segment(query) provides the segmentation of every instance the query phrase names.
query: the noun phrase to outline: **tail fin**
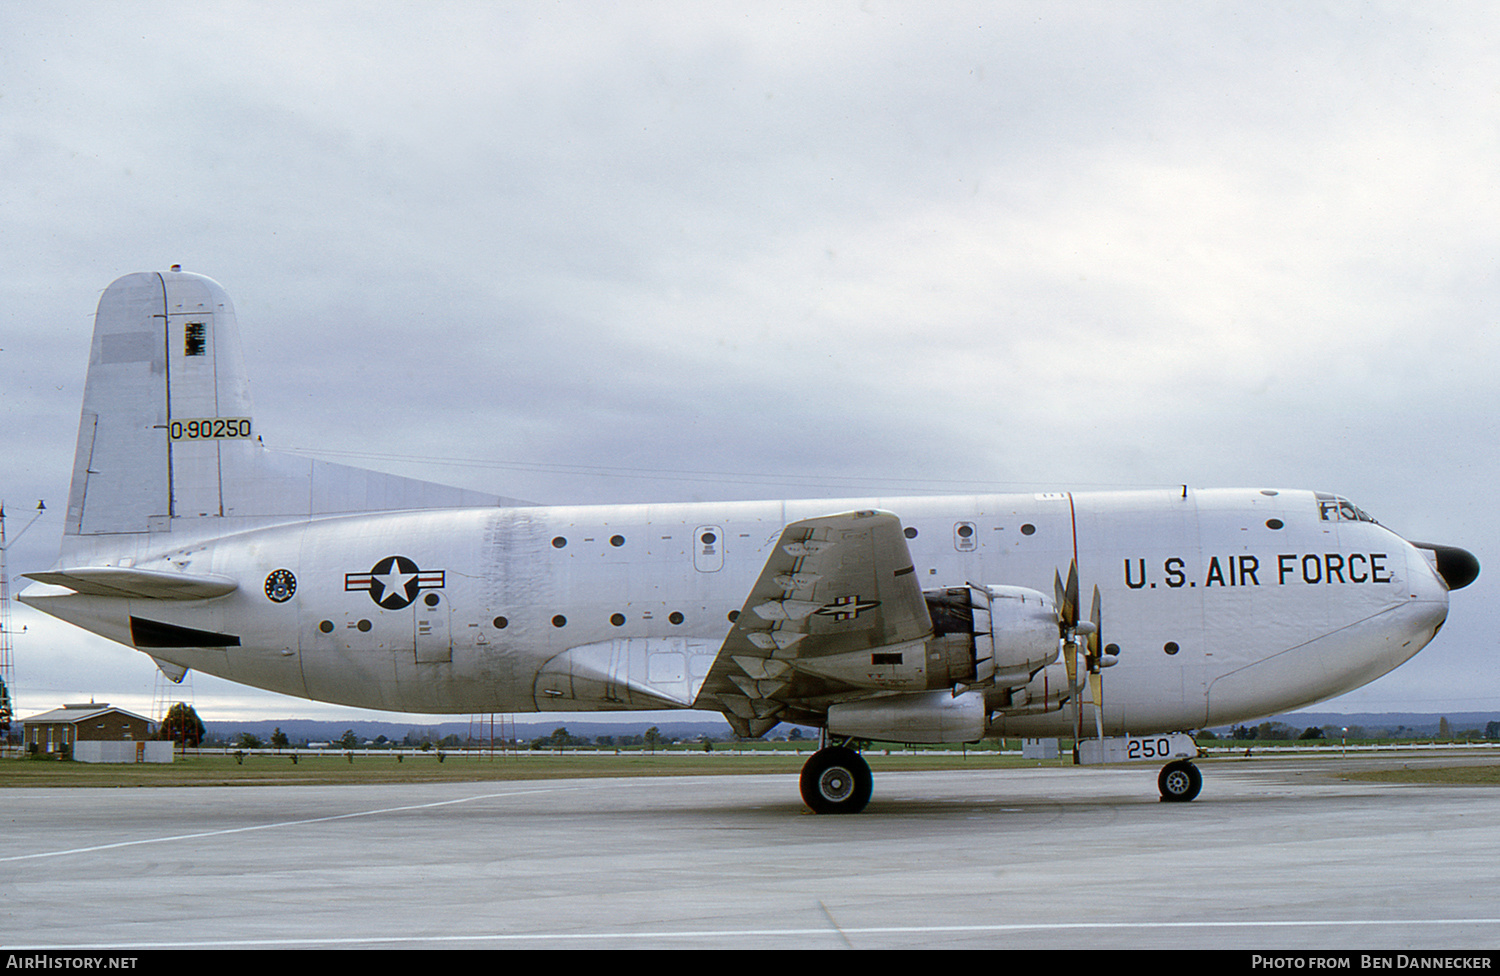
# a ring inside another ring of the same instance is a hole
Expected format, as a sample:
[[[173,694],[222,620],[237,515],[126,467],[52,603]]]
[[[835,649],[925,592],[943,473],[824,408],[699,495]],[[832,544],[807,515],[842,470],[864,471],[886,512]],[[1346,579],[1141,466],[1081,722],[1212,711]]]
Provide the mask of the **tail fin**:
[[[489,495],[267,451],[256,432],[234,310],[226,293],[213,279],[175,270],[168,272],[130,274],[107,287],[98,306],[64,533],[77,536],[170,531],[177,520],[294,518],[348,512],[524,503]]]

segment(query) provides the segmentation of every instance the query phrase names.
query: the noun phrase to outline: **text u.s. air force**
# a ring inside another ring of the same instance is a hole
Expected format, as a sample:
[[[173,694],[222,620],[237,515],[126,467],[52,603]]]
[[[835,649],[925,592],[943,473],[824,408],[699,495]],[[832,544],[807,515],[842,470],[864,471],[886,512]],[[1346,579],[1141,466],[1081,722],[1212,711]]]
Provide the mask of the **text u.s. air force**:
[[[1195,568],[1184,558],[1173,556],[1163,559],[1159,570],[1142,557],[1124,559],[1124,583],[1130,589],[1180,588],[1279,585],[1363,585],[1392,583],[1394,579],[1387,566],[1387,553],[1349,553],[1277,554],[1274,566],[1255,555],[1243,554],[1209,557],[1207,563]]]

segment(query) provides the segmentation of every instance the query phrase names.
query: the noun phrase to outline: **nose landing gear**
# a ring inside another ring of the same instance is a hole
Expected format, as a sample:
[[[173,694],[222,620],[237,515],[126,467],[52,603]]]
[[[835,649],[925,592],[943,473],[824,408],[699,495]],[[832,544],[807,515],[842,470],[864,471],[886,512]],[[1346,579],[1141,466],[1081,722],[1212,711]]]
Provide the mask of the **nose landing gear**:
[[[1167,764],[1162,769],[1157,780],[1162,802],[1189,802],[1199,794],[1202,784],[1202,777],[1194,764],[1186,760],[1178,760]]]

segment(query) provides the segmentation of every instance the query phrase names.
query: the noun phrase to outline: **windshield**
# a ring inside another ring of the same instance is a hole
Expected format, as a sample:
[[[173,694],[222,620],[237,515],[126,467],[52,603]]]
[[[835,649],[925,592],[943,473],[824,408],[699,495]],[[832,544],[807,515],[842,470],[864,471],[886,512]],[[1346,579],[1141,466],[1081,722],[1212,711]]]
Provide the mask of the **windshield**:
[[[1315,495],[1319,509],[1321,520],[1326,521],[1360,521],[1378,524],[1376,520],[1345,498],[1328,493],[1316,492]]]

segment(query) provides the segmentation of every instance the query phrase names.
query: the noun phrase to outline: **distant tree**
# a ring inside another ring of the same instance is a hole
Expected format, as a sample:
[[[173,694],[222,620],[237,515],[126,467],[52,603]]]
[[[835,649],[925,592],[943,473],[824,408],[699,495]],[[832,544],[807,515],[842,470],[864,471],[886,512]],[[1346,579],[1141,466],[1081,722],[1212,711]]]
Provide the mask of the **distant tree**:
[[[347,729],[343,734],[338,741],[340,747],[346,750],[351,750],[357,747],[359,743],[358,738],[352,729]]]
[[[1298,737],[1299,741],[1323,739],[1325,735],[1324,731],[1320,728],[1314,727],[1307,727]]]
[[[549,735],[532,740],[531,746],[533,750],[558,749],[574,745],[587,744],[586,740],[575,737],[564,727],[558,727]]]
[[[1258,738],[1266,740],[1284,740],[1293,739],[1298,732],[1293,727],[1281,722],[1262,722],[1256,729]]]
[[[1235,740],[1253,740],[1257,738],[1258,734],[1256,729],[1248,727],[1244,725],[1237,725],[1232,728],[1231,733],[1231,738]]]
[[[652,726],[645,731],[644,738],[646,743],[653,753],[658,742],[662,740],[661,734],[657,726]]]
[[[1205,729],[1197,732],[1195,737],[1207,740],[1215,740],[1219,737],[1211,730]]]
[[[1440,720],[1438,728],[1438,737],[1444,739],[1448,739],[1452,737],[1451,727],[1449,721],[1445,715]]]
[[[289,737],[278,727],[273,730],[270,740],[272,747],[277,750],[283,749],[289,747]]]
[[[411,747],[425,747],[430,748],[432,744],[440,739],[437,729],[429,728],[425,729],[409,729],[402,740],[402,744]]]
[[[1487,739],[1495,739],[1500,738],[1500,721],[1490,721],[1485,725],[1484,736]]]
[[[180,702],[172,705],[169,709],[161,724],[158,734],[159,739],[175,741],[179,746],[196,748],[201,744],[205,733],[205,728],[192,706]]]
[[[802,730],[797,727],[793,727],[787,736],[788,741],[801,741],[804,737]]]
[[[264,744],[262,740],[257,736],[249,732],[241,731],[236,742],[237,747],[241,749],[253,749],[262,748]]]

